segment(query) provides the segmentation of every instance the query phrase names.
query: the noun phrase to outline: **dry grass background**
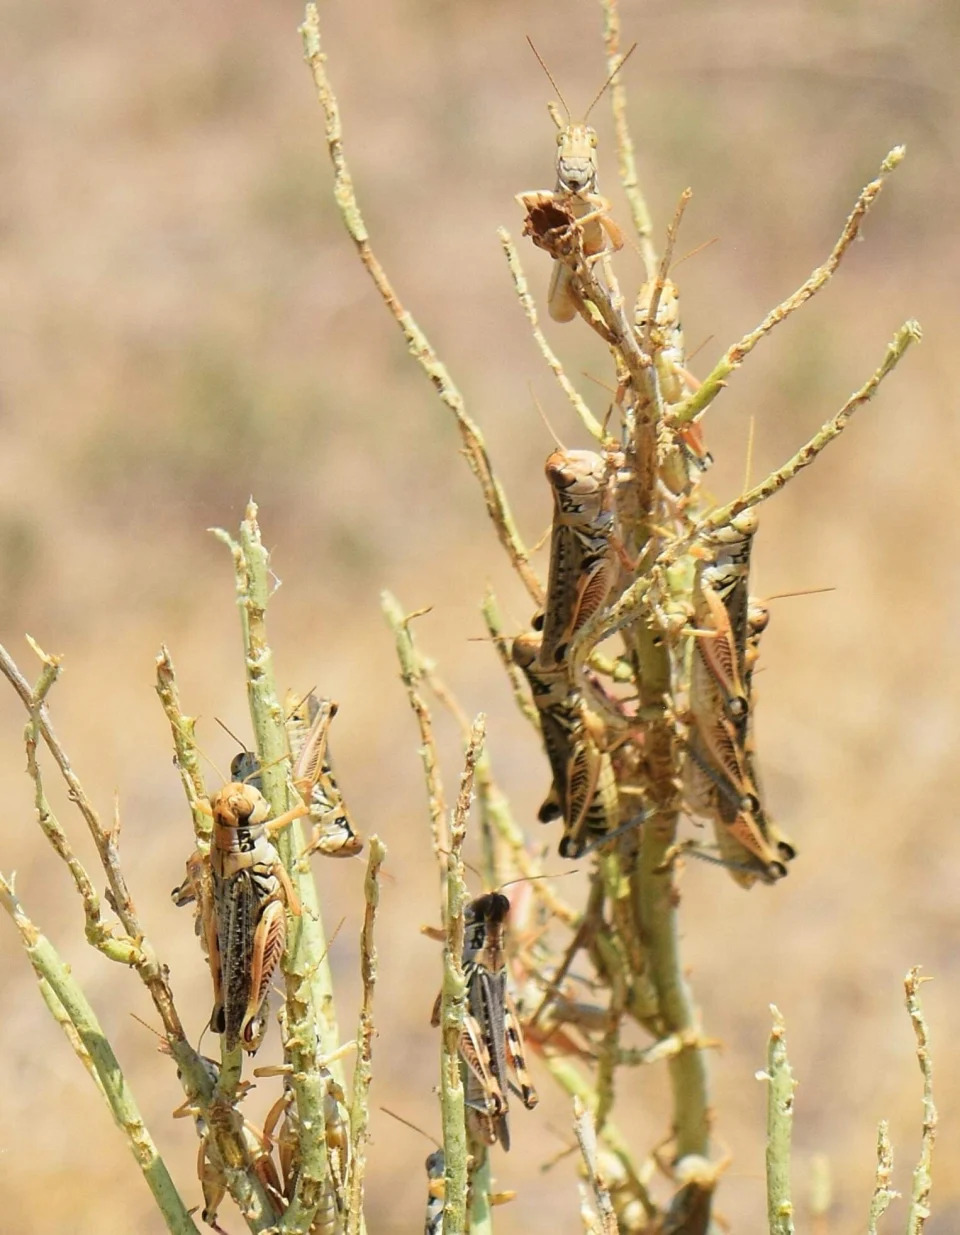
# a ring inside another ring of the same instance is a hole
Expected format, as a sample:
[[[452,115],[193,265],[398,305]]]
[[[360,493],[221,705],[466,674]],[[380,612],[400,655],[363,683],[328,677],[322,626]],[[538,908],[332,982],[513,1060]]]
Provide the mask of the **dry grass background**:
[[[190,918],[168,902],[191,841],[152,678],[154,652],[168,641],[206,749],[223,767],[231,754],[214,716],[247,733],[231,563],[204,528],[235,525],[253,491],[282,586],[269,616],[281,685],[319,686],[342,702],[335,737],[340,780],[365,831],[380,831],[392,851],[383,902],[375,1098],[435,1131],[436,1034],[427,1026],[440,960],[417,926],[437,917],[415,738],[377,602],[386,585],[409,607],[434,605],[417,630],[471,708],[489,711],[492,758],[520,816],[532,820],[547,766],[513,709],[476,615],[483,586],[493,580],[518,627],[530,616],[491,533],[453,430],[367,283],[333,209],[319,112],[299,53],[297,4],[118,5],[100,0],[5,0],[0,48],[0,483],[0,639],[26,661],[24,630],[67,660],[53,715],[85,785],[106,812],[120,792],[127,871],[145,921],[171,964],[181,1009],[199,1035],[211,998]],[[679,271],[688,344],[711,337],[691,367],[699,372],[823,259],[857,191],[896,141],[909,150],[835,283],[759,351],[708,416],[717,498],[740,485],[749,417],[757,418],[756,475],[782,459],[874,368],[899,321],[918,316],[926,338],[837,446],[765,510],[756,552],[759,591],[835,585],[834,594],[776,604],[759,680],[761,753],[770,799],[802,853],[786,884],[745,895],[717,870],[695,865],[684,876],[685,949],[707,1030],[726,1043],[712,1065],[718,1133],[737,1155],[718,1204],[736,1232],[762,1229],[763,1061],[770,1000],[784,1011],[798,1081],[795,1169],[799,1210],[812,1154],[829,1154],[836,1183],[832,1235],[863,1229],[878,1118],[890,1116],[902,1188],[919,1139],[920,1083],[900,983],[909,964],[924,964],[942,1122],[930,1235],[960,1226],[960,1084],[953,1027],[960,1016],[957,877],[958,618],[955,349],[960,203],[959,13],[950,2],[687,3],[624,6],[625,36],[641,40],[628,76],[643,182],[662,227],[684,185],[694,186],[680,250],[716,235],[720,241]],[[550,515],[541,463],[551,447],[526,390],[531,377],[565,436],[583,445],[536,354],[509,286],[494,227],[520,228],[514,192],[552,184],[551,92],[522,37],[534,37],[576,111],[603,80],[594,4],[356,0],[322,9],[358,190],[385,265],[465,390],[530,541]],[[12,929],[0,928],[3,1231],[85,1235],[162,1230],[144,1185],[96,1093],[43,1009]],[[187,1196],[198,1201],[192,1128],[168,1119],[179,1088],[131,1011],[150,1015],[138,983],[78,942],[79,905],[33,824],[20,735],[24,716],[10,691],[0,691],[0,774],[4,788],[3,869],[17,868],[23,901],[72,962],[115,1041],[151,1127]],[[579,1230],[569,1163],[543,1177],[538,1164],[563,1145],[568,1114],[543,1075],[541,1109],[515,1115],[515,1149],[496,1163],[500,1183],[521,1193],[498,1217],[498,1231]],[[368,1215],[372,1233],[420,1230],[426,1142],[375,1112]],[[316,863],[330,923],[347,916],[333,949],[345,1035],[352,1030],[362,867]],[[643,1146],[665,1129],[665,1076],[652,1068],[624,1083],[616,1117]],[[601,353],[577,326],[552,332],[570,370],[604,373]],[[621,218],[608,116],[598,110],[605,187]],[[542,296],[547,259],[528,251],[528,274]],[[444,731],[449,777],[459,766],[454,734]]]

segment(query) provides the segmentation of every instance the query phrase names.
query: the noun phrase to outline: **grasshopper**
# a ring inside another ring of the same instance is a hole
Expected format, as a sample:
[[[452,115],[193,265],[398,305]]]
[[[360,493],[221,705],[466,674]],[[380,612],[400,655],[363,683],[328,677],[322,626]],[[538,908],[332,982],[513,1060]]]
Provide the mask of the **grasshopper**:
[[[442,1148],[438,1148],[428,1156],[425,1163],[428,1179],[428,1192],[424,1228],[424,1235],[442,1235],[444,1211],[444,1184],[445,1156]]]
[[[445,1204],[445,1157],[443,1148],[439,1147],[427,1157],[425,1164],[428,1178],[427,1202],[425,1214],[424,1235],[442,1235]],[[515,1198],[516,1193],[512,1191],[487,1193],[487,1198],[491,1206],[506,1203]]]
[[[345,1210],[346,1182],[350,1156],[349,1126],[344,1093],[327,1068],[321,1067],[320,1071],[326,1086],[324,1096],[324,1133],[327,1155],[327,1171],[322,1199],[308,1235],[341,1235]],[[300,1170],[300,1146],[303,1133],[299,1122],[294,1092],[288,1071],[284,1076],[284,1089],[282,1095],[268,1113],[263,1132],[264,1141],[268,1148],[277,1147],[283,1192],[288,1204],[292,1200]],[[272,1069],[266,1069],[256,1075],[268,1074]]]
[[[725,608],[713,588],[705,570],[701,570],[695,587],[694,606],[697,633],[691,660],[690,697],[691,727],[685,776],[688,801],[694,811],[713,817],[718,844],[735,880],[748,888],[758,877],[770,883],[786,874],[785,864],[764,829],[765,819],[748,763],[745,741],[750,708],[740,680],[733,640]]]
[[[737,659],[739,678],[748,706],[746,722],[741,731],[748,776],[759,792],[759,780],[756,768],[752,729],[754,703],[752,695],[752,676],[759,653],[759,639],[769,622],[769,610],[763,602],[749,595],[749,575],[752,547],[758,524],[756,510],[748,509],[735,516],[726,527],[714,532],[711,539],[719,551],[713,574],[713,584],[727,612],[733,646]],[[795,846],[766,815],[761,806],[757,814],[759,826],[786,862],[797,856]]]
[[[197,1171],[203,1197],[202,1220],[220,1235],[227,1235],[216,1219],[217,1211],[227,1191],[227,1180],[223,1169],[213,1161],[210,1151],[212,1136],[211,1128],[198,1107],[189,1098],[172,1112],[174,1118],[193,1117],[200,1141],[197,1160]],[[254,1173],[267,1193],[278,1206],[282,1203],[281,1184],[270,1155],[270,1147],[265,1136],[247,1120],[241,1120],[239,1124],[244,1152]],[[200,1056],[214,1087],[219,1079],[220,1064],[205,1056]]]
[[[750,736],[751,706],[750,687],[759,636],[766,623],[766,610],[754,605],[752,625],[747,591],[750,553],[756,528],[756,515],[748,510],[712,538],[718,550],[715,564],[698,567],[694,591],[694,622],[698,629],[691,659],[690,707],[692,720],[686,775],[688,799],[695,811],[713,816],[719,848],[735,880],[748,888],[758,878],[770,883],[786,874],[786,862],[795,857],[795,848],[766,816],[759,791]]]
[[[522,1033],[517,1013],[506,987],[506,961],[504,951],[504,925],[510,909],[509,899],[501,892],[483,894],[471,902],[466,908],[463,962],[467,993],[467,1006],[460,1049],[467,1072],[466,1101],[469,1123],[475,1139],[491,1146],[500,1141],[505,1151],[510,1148],[507,1090],[514,1087],[508,1081],[507,1062],[514,1072],[522,1103],[531,1110],[540,1100],[526,1070]],[[436,1026],[440,1024],[440,998],[438,994],[430,1022]]]
[[[597,154],[598,138],[595,130],[586,123],[590,113],[634,48],[629,51],[601,88],[580,122],[572,122],[569,110],[552,76],[531,42],[531,47],[557,93],[566,114],[566,123],[562,122],[552,104],[549,110],[557,129],[556,186],[553,192],[535,191],[518,194],[517,200],[530,214],[545,207],[557,206],[576,228],[580,240],[574,256],[590,260],[600,256],[609,246],[616,250],[622,249],[623,239],[620,229],[608,216],[611,204],[597,192],[598,169]],[[555,260],[548,295],[548,311],[552,319],[561,323],[571,321],[577,314],[580,301],[573,280],[575,262]]]
[[[557,449],[548,458],[544,469],[553,493],[554,505],[546,602],[542,616],[534,623],[542,625],[543,639],[539,660],[544,669],[554,669],[562,662],[571,639],[604,604],[617,579],[619,568],[615,535],[615,503],[616,467],[623,457],[616,454],[604,456],[592,451]]]
[[[662,398],[665,404],[677,404],[684,398],[687,375],[684,366],[685,356],[683,331],[679,315],[679,295],[675,284],[670,280],[663,280],[655,320],[651,321],[651,305],[657,281],[651,280],[641,286],[635,306],[635,326],[642,340],[649,329]]]
[[[294,762],[293,779],[308,808],[313,830],[312,838],[303,856],[318,852],[330,857],[350,857],[362,852],[363,840],[356,830],[333,771],[327,736],[330,724],[337,711],[337,704],[328,699],[318,700],[312,691],[302,698],[288,693],[286,704],[288,737]]]
[[[308,810],[313,830],[311,840],[301,857],[302,860],[316,851],[330,857],[352,857],[362,851],[363,843],[340,791],[332,766],[327,734],[339,705],[328,699],[318,700],[312,690],[305,697],[289,691],[285,703],[285,721],[293,766],[292,779]],[[243,750],[231,761],[231,775],[235,781],[246,781],[261,789],[259,761],[253,752]]]
[[[675,284],[669,279],[662,281],[655,320],[651,320],[651,307],[657,282],[653,280],[645,282],[638,293],[635,310],[635,324],[642,341],[649,330],[650,346],[657,372],[662,400],[668,406],[682,402],[688,385],[695,387],[699,384],[685,368],[685,353],[683,332],[679,314],[679,295]],[[714,461],[705,447],[701,429],[696,422],[679,429],[678,436],[685,460],[699,471],[706,471]]]
[[[603,724],[585,705],[580,690],[571,686],[564,666],[545,670],[540,661],[541,641],[536,634],[522,634],[513,641],[512,659],[526,676],[538,714],[553,781],[551,790],[538,812],[540,822],[549,822],[559,817],[564,819],[564,833],[559,850],[562,857],[578,858],[586,851],[588,837],[600,839],[616,829],[619,821],[619,803],[615,776],[610,755],[601,747]]]
[[[172,898],[177,906],[196,901],[197,927],[205,946],[214,986],[214,1007],[210,1022],[212,1030],[224,1035],[227,1050],[239,1047],[253,1054],[259,1047],[266,1024],[261,1012],[271,980],[286,944],[286,910],[299,917],[299,900],[270,838],[308,810],[302,805],[270,821],[268,803],[256,786],[233,781],[213,795],[208,806],[214,822],[209,855],[198,850],[189,858],[184,882],[173,890]]]

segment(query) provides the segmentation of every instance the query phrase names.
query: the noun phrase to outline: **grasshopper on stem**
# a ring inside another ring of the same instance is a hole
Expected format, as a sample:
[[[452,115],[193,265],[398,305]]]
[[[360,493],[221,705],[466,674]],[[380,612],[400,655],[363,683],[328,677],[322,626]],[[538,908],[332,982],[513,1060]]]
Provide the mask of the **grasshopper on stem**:
[[[286,725],[294,764],[293,780],[308,808],[313,831],[311,840],[301,859],[315,852],[331,857],[353,857],[363,850],[363,839],[356,830],[333,771],[327,735],[331,722],[337,711],[337,704],[329,699],[318,699],[312,691],[304,697],[297,697],[294,692],[289,692],[286,701]]]
[[[226,1173],[211,1153],[212,1143],[211,1129],[196,1103],[188,1099],[173,1111],[173,1118],[193,1117],[200,1141],[197,1160],[197,1172],[203,1196],[202,1220],[220,1235],[227,1235],[217,1221],[217,1213],[228,1187]],[[271,1148],[264,1134],[234,1111],[227,1110],[222,1113],[234,1122],[239,1130],[245,1156],[263,1188],[278,1207],[282,1206],[281,1184],[271,1157]],[[203,1063],[212,1083],[216,1085],[221,1070],[217,1061],[201,1056]]]
[[[544,469],[553,493],[554,506],[547,591],[542,620],[543,640],[539,660],[544,669],[554,669],[564,660],[569,642],[606,600],[617,579],[619,568],[615,527],[615,500],[616,470],[623,458],[618,454],[602,455],[592,451],[558,449],[549,456]]]
[[[507,971],[504,950],[504,927],[510,908],[510,901],[502,892],[483,894],[471,902],[466,908],[463,963],[467,992],[467,1006],[459,1051],[467,1070],[466,1100],[468,1124],[475,1140],[488,1145],[500,1142],[506,1151],[510,1147],[507,1091],[512,1087],[507,1074],[508,1062],[515,1075],[520,1098],[527,1109],[532,1109],[539,1099],[527,1073],[520,1021],[506,986]],[[435,1027],[440,1022],[440,998],[438,994],[430,1020]]]
[[[577,259],[594,260],[610,246],[615,250],[622,248],[623,238],[620,230],[608,216],[610,203],[597,193],[597,133],[586,122],[590,112],[634,49],[630,50],[596,96],[580,122],[573,122],[564,99],[547,67],[531,42],[530,46],[558,94],[566,115],[564,124],[551,104],[550,113],[557,127],[556,187],[553,192],[535,191],[518,194],[517,200],[530,214],[554,205],[560,208],[576,229],[579,241],[566,260],[555,260],[548,295],[548,313],[556,322],[569,322],[576,316],[580,302],[573,281]]]
[[[212,1030],[225,1036],[226,1050],[242,1049],[253,1054],[260,1046],[266,1025],[261,1012],[271,980],[286,945],[286,910],[298,917],[301,909],[294,888],[270,838],[308,811],[306,806],[297,807],[271,820],[269,804],[255,785],[232,781],[212,796],[208,807],[214,821],[209,855],[196,851],[188,860],[185,880],[171,894],[176,905],[197,902],[197,928],[205,944],[214,987],[214,1007],[210,1023]]]
[[[538,714],[553,781],[551,790],[537,814],[542,823],[561,817],[564,821],[564,834],[558,849],[562,857],[579,858],[590,843],[605,837],[617,828],[619,821],[619,803],[616,781],[610,756],[601,748],[603,724],[587,709],[579,689],[571,687],[565,666],[545,670],[541,662],[541,640],[533,633],[519,635],[513,642],[512,657],[527,679]]]
[[[678,290],[672,280],[666,279],[660,284],[655,280],[646,281],[640,288],[635,307],[635,326],[641,339],[648,339],[658,377],[662,401],[667,408],[683,401],[688,386],[697,387],[700,383],[686,370],[684,339],[680,316]],[[676,431],[683,457],[696,471],[703,472],[712,464],[712,457],[706,449],[699,423],[693,422]],[[679,491],[685,485],[686,475],[676,476],[672,484],[669,472],[666,478],[671,487]],[[655,319],[651,319],[651,307],[657,285],[660,289]]]
[[[326,1086],[324,1096],[324,1135],[327,1157],[327,1170],[321,1202],[309,1231],[309,1235],[341,1235],[346,1203],[346,1182],[350,1158],[349,1126],[343,1091],[327,1068],[321,1066],[320,1071]],[[269,1151],[276,1145],[280,1167],[280,1178],[284,1197],[288,1205],[293,1198],[301,1168],[301,1140],[303,1135],[289,1072],[285,1070],[283,1093],[268,1113],[264,1124],[263,1139]],[[274,1074],[275,1068],[256,1071],[257,1076]]]
[[[769,618],[765,607],[750,602],[748,587],[750,554],[757,525],[756,513],[748,510],[711,537],[716,551],[713,565],[699,565],[694,590],[694,620],[697,631],[691,661],[690,694],[691,729],[685,778],[691,807],[713,817],[718,845],[735,881],[748,888],[758,878],[770,883],[786,874],[786,863],[796,855],[795,847],[766,816],[759,789],[750,730],[752,714],[751,682],[759,637]]]

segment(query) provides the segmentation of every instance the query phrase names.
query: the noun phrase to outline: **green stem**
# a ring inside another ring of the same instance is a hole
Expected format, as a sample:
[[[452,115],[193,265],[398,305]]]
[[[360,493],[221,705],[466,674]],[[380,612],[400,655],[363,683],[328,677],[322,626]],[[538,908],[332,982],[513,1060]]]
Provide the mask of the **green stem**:
[[[316,886],[310,869],[301,870],[299,860],[306,844],[300,820],[296,819],[277,838],[280,857],[296,889],[302,913],[288,920],[287,947],[281,964],[286,978],[286,1037],[285,1042],[300,1129],[323,1128],[326,1079],[318,1070],[318,1054],[330,1060],[329,1069],[342,1089],[344,1081],[342,1064],[336,1053],[339,1042],[328,953]],[[237,543],[223,531],[214,532],[233,554],[245,657],[248,697],[264,793],[274,818],[303,803],[289,776],[289,747],[283,712],[276,689],[271,650],[267,641],[265,615],[272,578],[267,551],[262,544],[255,503],[249,503]],[[307,1235],[321,1203],[328,1176],[326,1148],[323,1137],[302,1135],[299,1144],[300,1168],[294,1195],[276,1230],[284,1235]]]
[[[379,872],[388,851],[375,833],[369,840],[368,863],[364,886],[366,908],[361,936],[361,970],[363,997],[358,1026],[358,1055],[354,1075],[350,1114],[351,1144],[352,1149],[347,1191],[348,1235],[360,1235],[360,1219],[363,1209],[363,1186],[366,1163],[366,1144],[369,1137],[369,1091],[371,1080],[372,1047],[375,1030],[373,1015],[373,997],[378,974],[378,966],[374,935],[374,924],[380,896]]]
[[[0,902],[18,929],[24,949],[41,985],[42,992],[49,1006],[51,992],[64,1014],[56,1017],[65,1028],[68,1021],[82,1047],[78,1054],[85,1067],[92,1069],[117,1124],[123,1133],[172,1235],[200,1235],[169,1174],[144,1123],[127,1080],[94,1011],[55,948],[39,931],[24,911],[13,891],[12,883],[0,875]],[[77,1049],[73,1036],[68,1034],[71,1044]]]
[[[482,744],[484,731],[483,718],[479,716],[475,723],[450,832],[450,847],[446,860],[445,940],[440,1010],[441,1040],[441,1108],[445,1162],[443,1235],[464,1235],[467,1229],[468,1160],[465,1093],[460,1063],[460,1046],[465,1012],[466,988],[462,959],[464,940],[464,911],[467,898],[463,867],[460,856],[464,839],[475,765]]]
[[[785,1025],[780,1012],[771,1005],[773,1027],[769,1042],[766,1079],[768,1083],[768,1106],[766,1160],[768,1220],[770,1235],[793,1235],[794,1228],[790,1178],[791,1148],[795,1083],[786,1050]]]

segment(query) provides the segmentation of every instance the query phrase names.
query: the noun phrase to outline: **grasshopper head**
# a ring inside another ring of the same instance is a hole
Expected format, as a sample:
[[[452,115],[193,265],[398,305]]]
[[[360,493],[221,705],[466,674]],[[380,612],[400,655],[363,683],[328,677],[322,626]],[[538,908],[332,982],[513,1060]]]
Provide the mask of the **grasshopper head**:
[[[532,632],[526,632],[514,637],[511,654],[514,663],[522,670],[527,670],[535,664],[539,655],[541,639],[538,635]]]
[[[584,450],[556,450],[547,459],[545,469],[547,478],[554,490],[559,494],[574,496],[587,496],[597,493],[602,487],[606,471],[606,464],[603,457],[594,451]]]
[[[470,921],[481,921],[497,925],[502,924],[510,912],[510,902],[507,896],[500,892],[485,893],[473,901],[468,905],[467,914]]]
[[[238,829],[257,825],[263,822],[269,817],[270,807],[263,795],[251,784],[235,782],[226,785],[212,796],[210,804],[215,823],[221,827]]]
[[[557,135],[557,190],[579,195],[595,193],[597,186],[597,161],[596,157],[597,135],[594,129],[586,124],[568,124]]]

